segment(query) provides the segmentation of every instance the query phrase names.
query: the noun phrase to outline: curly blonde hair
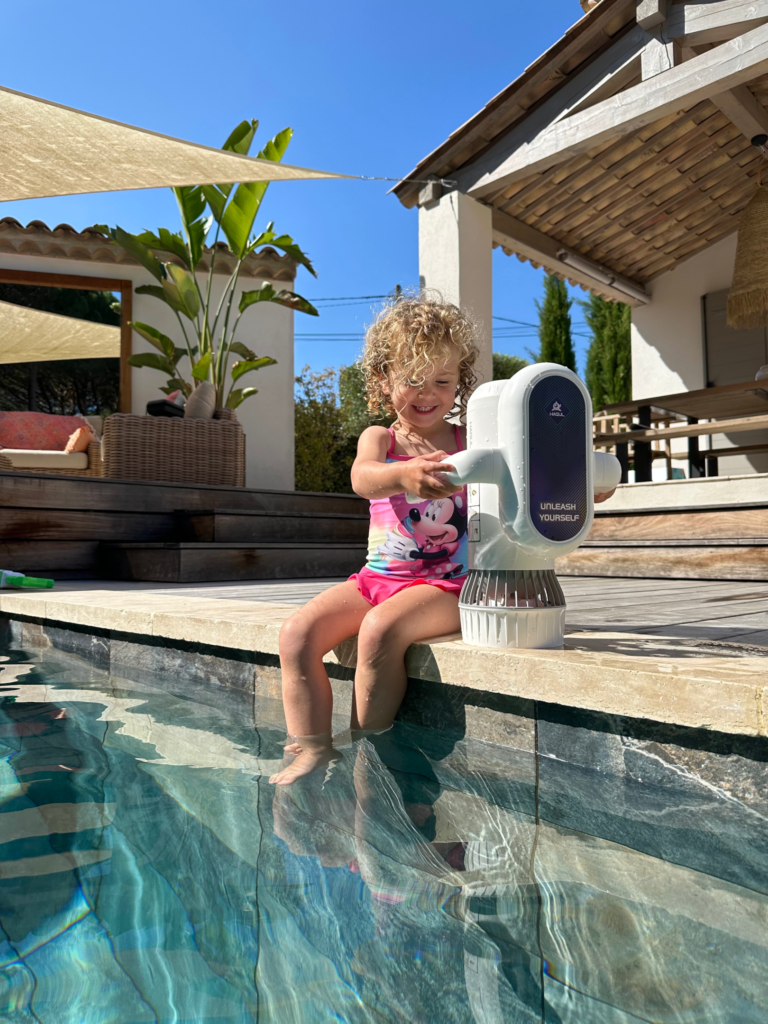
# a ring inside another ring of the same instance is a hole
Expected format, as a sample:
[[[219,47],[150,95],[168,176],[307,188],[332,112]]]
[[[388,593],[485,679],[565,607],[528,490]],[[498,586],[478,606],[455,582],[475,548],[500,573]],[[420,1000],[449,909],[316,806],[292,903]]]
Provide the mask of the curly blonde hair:
[[[438,299],[421,296],[399,298],[396,302],[383,308],[367,331],[362,367],[368,410],[375,415],[383,409],[391,415],[397,415],[390,396],[384,390],[385,385],[392,387],[407,382],[422,383],[437,363],[456,354],[459,359],[459,379],[455,403],[450,415],[464,415],[468,399],[477,380],[474,369],[479,353],[477,341],[478,328],[472,317],[457,306]]]

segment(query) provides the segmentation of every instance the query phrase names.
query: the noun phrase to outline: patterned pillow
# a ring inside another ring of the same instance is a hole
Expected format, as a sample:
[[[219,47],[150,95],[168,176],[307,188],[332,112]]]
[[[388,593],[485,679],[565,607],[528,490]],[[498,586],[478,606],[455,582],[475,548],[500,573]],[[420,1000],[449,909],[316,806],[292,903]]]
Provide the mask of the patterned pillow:
[[[6,448],[32,450],[63,451],[74,431],[87,425],[81,416],[63,416],[34,412],[0,411],[0,448]]]

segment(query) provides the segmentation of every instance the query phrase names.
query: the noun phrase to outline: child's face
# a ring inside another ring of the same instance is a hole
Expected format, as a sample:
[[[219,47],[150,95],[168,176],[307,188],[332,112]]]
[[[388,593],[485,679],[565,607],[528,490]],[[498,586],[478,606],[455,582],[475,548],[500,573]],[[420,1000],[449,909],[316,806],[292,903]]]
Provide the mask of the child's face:
[[[457,355],[437,363],[421,384],[410,385],[407,381],[390,385],[390,394],[395,408],[401,421],[422,430],[438,425],[453,408],[459,381],[459,360]]]

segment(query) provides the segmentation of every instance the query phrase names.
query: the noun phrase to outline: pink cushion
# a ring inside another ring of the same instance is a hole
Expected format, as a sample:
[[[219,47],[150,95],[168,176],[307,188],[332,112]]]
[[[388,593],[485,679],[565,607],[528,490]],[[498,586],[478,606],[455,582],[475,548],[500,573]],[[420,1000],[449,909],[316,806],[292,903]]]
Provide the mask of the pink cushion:
[[[63,416],[34,412],[0,411],[0,448],[6,448],[32,450],[63,451],[71,435],[78,429],[86,425],[84,419],[78,416]]]

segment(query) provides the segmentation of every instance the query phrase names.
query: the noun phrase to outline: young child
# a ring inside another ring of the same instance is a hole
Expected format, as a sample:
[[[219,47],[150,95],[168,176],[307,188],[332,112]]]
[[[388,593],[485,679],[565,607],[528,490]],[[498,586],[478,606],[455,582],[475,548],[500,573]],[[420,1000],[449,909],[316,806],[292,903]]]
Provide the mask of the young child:
[[[451,485],[436,465],[465,446],[464,430],[445,419],[463,414],[475,380],[473,369],[478,355],[475,326],[469,317],[454,305],[412,297],[385,309],[368,332],[362,361],[370,410],[386,409],[397,418],[392,427],[371,426],[362,433],[351,475],[354,490],[372,503],[367,565],[347,581],[317,596],[284,623],[280,635],[283,700],[293,762],[269,781],[285,785],[329,762],[333,756],[331,741],[332,692],[322,657],[347,638],[359,636],[351,725],[354,730],[382,730],[390,727],[406,691],[405,652],[412,642],[460,630],[458,599],[468,568],[466,489]]]

